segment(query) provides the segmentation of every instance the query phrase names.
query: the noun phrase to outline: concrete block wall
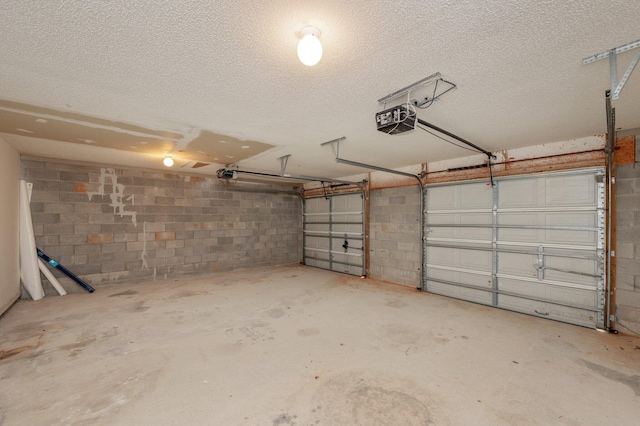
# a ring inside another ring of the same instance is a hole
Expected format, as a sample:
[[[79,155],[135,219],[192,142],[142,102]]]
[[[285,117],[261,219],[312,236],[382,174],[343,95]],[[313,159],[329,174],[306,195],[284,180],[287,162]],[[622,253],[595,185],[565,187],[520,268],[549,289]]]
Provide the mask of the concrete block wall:
[[[640,335],[640,162],[617,166],[616,188],[616,236],[617,240],[616,249],[616,302],[617,306],[616,313],[618,323],[623,326],[622,331],[633,331]],[[636,139],[636,150],[638,145]],[[636,155],[637,160],[640,156]]]
[[[31,209],[38,248],[90,283],[139,281],[238,269],[300,262],[302,240],[301,201],[296,195],[234,191],[232,187],[243,185],[217,179],[129,169],[114,169],[29,159],[22,159],[20,176],[33,184]],[[264,185],[245,184],[259,191]]]
[[[421,212],[420,189],[416,186],[408,186],[375,190],[370,191],[370,264],[369,273],[372,278],[416,287],[420,285],[421,274],[420,255],[421,246],[420,235],[420,218]]]

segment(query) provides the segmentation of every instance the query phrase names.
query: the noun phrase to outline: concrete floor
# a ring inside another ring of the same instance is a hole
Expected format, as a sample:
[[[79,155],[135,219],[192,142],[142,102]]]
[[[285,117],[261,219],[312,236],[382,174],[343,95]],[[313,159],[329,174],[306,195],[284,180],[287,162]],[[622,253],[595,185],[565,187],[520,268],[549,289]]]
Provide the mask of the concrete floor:
[[[37,302],[20,300],[0,321],[0,425],[474,425],[637,425],[640,418],[640,339],[626,335],[613,335],[428,294],[411,289],[294,265],[187,279],[101,287],[93,294],[77,293],[63,297],[51,296]]]

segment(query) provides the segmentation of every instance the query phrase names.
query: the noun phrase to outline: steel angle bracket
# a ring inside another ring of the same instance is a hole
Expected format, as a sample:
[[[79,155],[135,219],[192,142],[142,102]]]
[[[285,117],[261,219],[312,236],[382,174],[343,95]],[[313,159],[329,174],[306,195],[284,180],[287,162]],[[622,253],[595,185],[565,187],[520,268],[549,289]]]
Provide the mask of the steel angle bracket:
[[[281,169],[280,174],[281,176],[285,176],[285,172],[289,157],[292,155],[290,154],[277,158],[280,160],[281,164]]]
[[[621,92],[631,74],[640,60],[640,50],[639,50],[627,69],[622,78],[618,82],[617,54],[625,52],[640,47],[640,39],[622,46],[617,47],[601,53],[599,53],[583,59],[583,64],[585,65],[608,57],[610,64],[610,75],[612,99],[617,100]]]
[[[346,139],[346,137],[341,137],[336,139],[322,143],[321,142],[321,146],[330,145],[332,149],[335,159],[337,163],[349,165],[368,169],[375,170],[398,175],[409,177],[417,179],[420,186],[422,189],[423,185],[421,179],[419,179],[423,176],[409,173],[386,168],[374,165],[362,163],[350,160],[342,159],[339,155],[339,146],[340,142]]]
[[[441,77],[440,71],[435,73],[416,82],[410,85],[398,90],[383,97],[377,100],[380,103],[386,104],[389,101],[398,97],[406,95],[415,89],[423,85],[428,83]]]
[[[288,154],[278,158],[281,164],[280,177],[287,178],[303,180],[322,182],[335,183],[340,183],[344,184],[357,186],[362,191],[364,191],[364,187],[367,183],[365,179],[361,182],[356,182],[338,179],[311,176],[301,175],[293,175],[285,173],[288,161],[292,154]]]
[[[345,137],[341,137],[322,143],[321,142],[321,146],[330,145],[333,153],[336,160],[336,162],[338,162],[339,156],[339,143],[347,138]]]

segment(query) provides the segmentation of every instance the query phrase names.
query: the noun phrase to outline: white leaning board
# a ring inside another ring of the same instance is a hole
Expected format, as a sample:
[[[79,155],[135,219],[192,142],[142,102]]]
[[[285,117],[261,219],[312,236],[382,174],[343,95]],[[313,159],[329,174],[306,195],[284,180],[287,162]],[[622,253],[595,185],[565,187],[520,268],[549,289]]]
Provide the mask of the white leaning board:
[[[34,301],[44,298],[44,292],[41,281],[34,233],[31,215],[28,183],[24,180],[20,180],[20,256],[21,278],[24,287]]]

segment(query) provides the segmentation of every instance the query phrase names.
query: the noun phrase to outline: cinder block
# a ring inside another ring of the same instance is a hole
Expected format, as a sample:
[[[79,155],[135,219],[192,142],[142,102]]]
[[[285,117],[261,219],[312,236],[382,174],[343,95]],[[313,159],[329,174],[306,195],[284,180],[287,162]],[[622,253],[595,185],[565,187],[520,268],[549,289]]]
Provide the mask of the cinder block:
[[[96,166],[81,165],[68,163],[56,162],[44,162],[46,169],[51,170],[65,171],[80,172],[85,172],[90,173],[96,170]]]
[[[616,288],[626,290],[635,290],[635,276],[627,274],[619,273],[619,271],[616,275]]]
[[[396,241],[400,243],[401,242],[419,244],[420,242],[420,238],[419,231],[417,228],[414,232],[410,233],[407,232],[403,233],[395,233],[392,238],[396,240]]]
[[[155,182],[153,178],[149,178],[138,176],[131,176],[133,179],[133,185],[135,186],[139,186],[147,188],[154,188],[155,184]]]
[[[634,194],[634,185],[636,181],[635,179],[621,179],[616,181],[616,196],[618,196],[630,194]]]
[[[631,290],[621,289],[617,289],[616,294],[616,304],[633,307],[640,309],[640,292],[635,291]]]
[[[77,172],[71,171],[59,171],[59,180],[64,181],[70,181],[74,182],[74,188],[75,186],[75,182],[88,182],[89,177],[88,173]]]
[[[155,251],[155,257],[158,258],[167,258],[175,256],[175,249],[159,249]]]
[[[140,228],[136,227],[133,223],[129,222],[123,223],[103,223],[100,227],[101,232],[107,234],[115,234],[127,232],[130,233],[136,233]]]
[[[59,202],[61,203],[48,203],[44,204],[43,213],[69,213],[74,212],[74,204],[70,203],[65,203]],[[37,207],[40,203],[36,203],[31,205],[32,212],[34,212],[34,207],[38,208]]]
[[[26,175],[28,180],[34,180],[55,181],[60,181],[60,174],[58,171],[39,168],[36,169],[26,169]]]
[[[640,167],[638,167],[638,163],[634,163],[630,164],[621,165],[617,166],[616,173],[617,185],[620,180],[629,179],[635,179],[640,178]]]
[[[59,243],[65,245],[76,245],[85,244],[87,239],[86,235],[72,234],[60,234],[59,237]]]
[[[635,244],[628,242],[618,242],[616,252],[616,258],[621,259],[634,259],[635,251]]]
[[[418,247],[417,249],[415,242],[398,242],[398,251],[409,252],[411,252],[418,251]]]
[[[415,250],[417,251],[413,251],[407,252],[405,254],[406,260],[414,262],[414,265],[420,265],[421,255],[419,250]]]
[[[31,202],[55,203],[60,201],[60,192],[49,192],[41,191],[37,191],[34,184],[34,189],[32,195]]]
[[[67,268],[74,274],[83,278],[88,275],[95,274],[99,274],[101,271],[101,263],[90,263],[88,262],[83,264],[75,264]],[[65,288],[69,288],[66,285]]]
[[[66,213],[59,213],[59,223],[67,224],[71,224],[88,223],[88,214]]]
[[[176,176],[177,175],[165,174],[161,176],[160,176],[155,179],[154,180],[154,186],[158,187],[171,189],[175,188],[176,184],[175,178]]]
[[[167,260],[167,266],[171,266],[172,267],[176,265],[182,265],[184,262],[184,257],[183,257],[175,255],[174,256],[168,257]]]
[[[161,232],[165,231],[165,223],[159,222],[147,222],[144,224],[144,228],[145,232],[150,233]]]
[[[85,255],[94,256],[98,255],[98,257],[101,253],[101,245],[97,244],[92,245],[84,244],[82,245],[75,245],[74,248],[74,254],[77,255]]]
[[[632,330],[640,330],[640,308],[632,307],[628,306],[618,305],[617,308],[617,316],[619,324]],[[622,329],[623,332],[627,330]]]
[[[114,242],[133,242],[137,241],[138,236],[137,233],[131,233],[124,232],[120,233],[114,233]]]
[[[174,232],[170,232],[164,231],[166,232],[156,232],[155,235],[155,239],[158,240],[175,240],[176,238],[176,233]]]
[[[33,213],[32,216],[32,220],[34,224],[36,223],[51,224],[56,223],[60,223],[60,214],[44,213]]]
[[[36,236],[36,246],[40,247],[51,246],[56,246],[60,244],[60,236],[56,235],[42,235],[40,236]]]
[[[124,243],[109,243],[107,244],[103,244],[102,247],[102,253],[112,253],[125,252],[126,248],[126,244]]]
[[[115,219],[113,214],[111,213],[99,213],[95,214],[89,214],[88,217],[88,223],[99,224],[110,223],[114,223]]]
[[[70,224],[46,223],[43,225],[43,231],[44,235],[61,235],[59,236],[70,234],[75,234],[75,225]],[[35,224],[34,227],[35,229]]]
[[[187,264],[191,264],[200,263],[202,260],[202,255],[191,255],[189,256],[185,256],[184,259],[184,263]]]
[[[421,220],[419,211],[414,213],[403,214],[403,222],[409,224],[419,224]]]
[[[629,195],[622,195],[618,196],[616,200],[617,208],[620,211],[627,211],[640,212],[640,197],[637,196],[637,194],[631,194]]]
[[[101,272],[103,273],[107,273],[119,271],[125,271],[125,263],[122,261],[109,261],[105,262],[101,262]]]
[[[66,245],[56,245],[52,246],[45,246],[41,247],[42,251],[46,253],[50,257],[54,258],[60,261],[63,256],[67,256],[71,257],[74,253],[74,246]]]
[[[73,192],[74,184],[73,182],[48,181],[44,182],[44,191],[54,191],[65,192],[69,193]]]
[[[617,228],[618,242],[627,242],[640,243],[640,232],[638,232],[640,228],[633,226],[629,227],[623,226],[618,226]]]
[[[35,213],[44,213],[45,211],[45,203],[39,202],[36,203],[32,202],[30,204],[30,210],[32,214]],[[50,213],[52,212],[47,212]]]
[[[166,248],[169,249],[176,248],[180,248],[184,247],[185,243],[185,241],[183,240],[167,240],[166,243]],[[178,255],[177,252],[176,255]]]
[[[120,250],[113,252],[114,257],[114,261],[124,261],[125,263],[134,262],[141,259],[141,252],[131,251]]]
[[[181,265],[178,265],[174,266],[176,275],[177,274],[184,275],[190,275],[195,273],[196,272],[195,265],[193,264],[185,264]]]
[[[101,214],[101,206],[98,204],[74,201],[74,205],[75,209],[74,212],[78,214]],[[63,199],[67,195],[77,196],[81,194],[72,194],[60,193],[61,201],[65,201]],[[70,201],[72,200],[65,200]]]
[[[101,244],[112,243],[114,239],[114,235],[111,233],[107,233],[109,234],[88,234],[87,237],[87,243],[90,244]]]
[[[146,246],[145,242],[126,242],[126,250],[129,251],[143,251],[146,247]]]

